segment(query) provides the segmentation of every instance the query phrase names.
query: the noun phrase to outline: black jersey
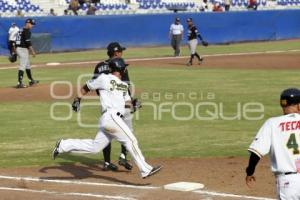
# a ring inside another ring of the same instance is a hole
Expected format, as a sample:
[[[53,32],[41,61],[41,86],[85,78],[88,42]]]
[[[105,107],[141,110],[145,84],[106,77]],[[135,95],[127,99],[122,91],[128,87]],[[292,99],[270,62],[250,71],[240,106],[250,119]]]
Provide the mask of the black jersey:
[[[30,29],[23,28],[23,29],[18,32],[16,39],[16,45],[17,47],[28,48],[31,46],[32,46],[31,41],[31,33]]]
[[[200,35],[196,27],[196,26],[193,25],[193,26],[188,27],[188,40],[192,40],[195,39],[200,36]]]

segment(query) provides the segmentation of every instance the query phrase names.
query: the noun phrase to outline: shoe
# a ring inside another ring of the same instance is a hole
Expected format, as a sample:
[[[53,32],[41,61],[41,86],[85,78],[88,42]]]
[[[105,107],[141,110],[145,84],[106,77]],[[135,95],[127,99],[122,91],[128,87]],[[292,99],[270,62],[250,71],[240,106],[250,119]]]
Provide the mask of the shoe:
[[[119,165],[124,167],[124,168],[128,170],[132,170],[133,166],[127,161],[129,160],[119,157],[119,162],[118,163]]]
[[[54,149],[52,153],[52,158],[54,161],[59,154],[59,151],[58,151],[61,141],[60,139],[58,142],[57,140],[57,142]]]
[[[155,166],[157,167],[153,167],[153,169],[149,172],[150,173],[142,178],[145,179],[146,178],[153,175],[161,170],[162,166]]]
[[[18,84],[17,84],[16,88],[18,89],[23,88],[27,88],[29,87],[23,84],[24,83],[20,83]]]
[[[29,82],[29,86],[32,86],[39,83],[39,81],[37,80],[32,80]]]
[[[203,60],[202,56],[198,62],[199,66],[200,65],[202,64],[204,59]]]
[[[118,169],[118,167],[112,163],[105,162],[103,166],[103,171],[117,171]]]

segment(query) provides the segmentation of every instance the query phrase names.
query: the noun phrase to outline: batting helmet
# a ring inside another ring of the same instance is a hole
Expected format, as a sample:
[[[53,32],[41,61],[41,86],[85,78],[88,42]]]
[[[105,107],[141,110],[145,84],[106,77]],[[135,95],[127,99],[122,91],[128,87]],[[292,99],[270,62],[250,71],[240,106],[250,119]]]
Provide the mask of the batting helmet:
[[[114,58],[109,61],[109,66],[111,70],[111,72],[113,72],[117,71],[121,73],[122,75],[125,71],[127,69],[125,68],[129,65],[125,63],[124,59],[120,58]]]
[[[296,88],[289,88],[285,90],[281,93],[280,99],[280,103],[282,107],[286,107],[292,105],[299,104],[300,102],[300,90]]]
[[[126,48],[121,46],[118,42],[111,42],[107,47],[107,54],[110,58],[111,57],[114,55],[114,52],[121,52],[125,50],[126,50]]]

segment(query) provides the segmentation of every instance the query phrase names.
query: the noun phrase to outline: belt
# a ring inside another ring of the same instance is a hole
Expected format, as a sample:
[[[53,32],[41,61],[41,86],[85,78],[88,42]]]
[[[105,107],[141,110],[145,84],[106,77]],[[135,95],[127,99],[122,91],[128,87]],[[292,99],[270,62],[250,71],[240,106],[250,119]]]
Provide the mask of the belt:
[[[282,173],[280,172],[276,172],[275,175],[289,175],[296,174],[299,172],[286,172]]]
[[[131,108],[131,105],[125,105],[125,108]]]
[[[117,115],[118,116],[121,118],[125,117],[119,112],[116,113]]]

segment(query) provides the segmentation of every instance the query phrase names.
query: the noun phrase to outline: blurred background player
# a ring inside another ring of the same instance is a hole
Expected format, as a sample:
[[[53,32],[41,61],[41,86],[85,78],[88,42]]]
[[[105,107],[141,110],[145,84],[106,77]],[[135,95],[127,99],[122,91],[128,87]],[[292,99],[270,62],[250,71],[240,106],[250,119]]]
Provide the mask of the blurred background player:
[[[268,119],[260,129],[248,150],[250,153],[249,163],[246,169],[246,184],[250,187],[252,182],[256,180],[254,176],[255,168],[261,157],[269,153],[270,155],[272,170],[276,178],[277,188],[277,198],[283,200],[300,200],[300,147],[299,149],[300,139],[300,90],[296,88],[290,88],[282,91],[280,98],[280,104],[284,115]]]
[[[112,59],[117,58],[121,58],[123,54],[123,51],[127,49],[126,48],[121,46],[118,42],[111,42],[107,47],[107,54],[109,58],[109,59],[103,62],[98,63],[95,68],[94,71],[94,75],[93,79],[96,79],[99,75],[104,73],[106,74],[110,73],[109,65],[109,61]],[[118,168],[115,164],[111,163],[111,143],[109,143],[109,145],[103,149],[103,153],[104,161],[103,170],[109,170],[116,171]],[[131,170],[132,166],[127,159],[127,151],[125,146],[121,144],[121,151],[118,164],[126,168],[127,170]],[[132,126],[131,107],[131,102],[127,102],[125,106],[125,111],[123,120],[130,129],[132,132],[133,130]],[[122,81],[126,82],[129,86],[130,89],[130,83],[128,71],[127,69],[121,79]],[[131,90],[129,90],[129,94],[131,97]],[[99,91],[97,90],[97,94],[99,95]]]
[[[19,28],[15,25],[17,24],[13,22],[10,27],[8,33],[8,46],[10,53],[10,55],[12,55],[16,53],[16,38],[19,31]]]
[[[198,64],[201,64],[203,60],[203,59],[196,51],[196,50],[198,43],[198,37],[202,42],[203,40],[203,39],[199,32],[198,32],[197,28],[193,23],[192,18],[188,18],[187,20],[188,28],[188,45],[190,52],[190,59],[187,64],[189,66],[191,66],[193,64],[193,60],[195,56],[196,56],[198,60]]]
[[[29,80],[29,86],[33,86],[33,85],[38,83],[39,81],[33,79],[30,67],[30,63],[29,50],[33,56],[34,58],[36,54],[35,51],[32,46],[31,39],[31,31],[32,27],[36,24],[34,19],[29,18],[25,21],[25,25],[22,30],[18,32],[16,40],[16,52],[18,56],[20,61],[18,75],[18,83],[16,87],[17,88],[26,88],[27,86],[23,84],[23,80],[24,70],[26,70],[26,73]]]
[[[170,31],[169,35],[171,40],[171,45],[174,50],[174,56],[179,56],[180,54],[180,45],[182,40],[184,28],[183,27],[180,23],[180,19],[179,18],[175,18],[175,22],[170,26]]]

